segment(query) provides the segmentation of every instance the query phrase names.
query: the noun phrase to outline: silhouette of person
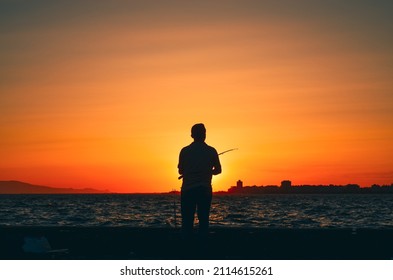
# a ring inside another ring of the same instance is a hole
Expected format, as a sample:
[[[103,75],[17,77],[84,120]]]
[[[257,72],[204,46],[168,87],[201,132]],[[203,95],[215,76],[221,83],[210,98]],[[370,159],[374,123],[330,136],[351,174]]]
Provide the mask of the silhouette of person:
[[[192,236],[193,230],[195,212],[197,212],[199,223],[199,233],[200,237],[206,237],[208,233],[210,208],[212,199],[212,184],[211,186],[212,175],[216,175],[221,173],[221,166],[216,149],[210,146],[205,143],[206,135],[206,130],[204,124],[198,123],[193,126],[191,130],[191,137],[195,140],[190,144],[182,149],[179,156],[178,171],[183,179],[181,190],[181,204],[182,226],[182,231],[184,238],[188,239]]]

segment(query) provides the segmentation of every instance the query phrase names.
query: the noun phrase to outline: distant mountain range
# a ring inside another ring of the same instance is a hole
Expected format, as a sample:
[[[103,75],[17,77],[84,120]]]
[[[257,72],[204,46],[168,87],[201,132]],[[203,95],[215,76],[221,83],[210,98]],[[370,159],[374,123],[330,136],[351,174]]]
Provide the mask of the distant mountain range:
[[[79,189],[67,188],[59,188],[44,186],[37,185],[33,185],[28,183],[17,181],[0,181],[0,194],[80,194],[87,193],[85,194],[92,193],[107,193],[110,191],[102,191],[90,188]]]

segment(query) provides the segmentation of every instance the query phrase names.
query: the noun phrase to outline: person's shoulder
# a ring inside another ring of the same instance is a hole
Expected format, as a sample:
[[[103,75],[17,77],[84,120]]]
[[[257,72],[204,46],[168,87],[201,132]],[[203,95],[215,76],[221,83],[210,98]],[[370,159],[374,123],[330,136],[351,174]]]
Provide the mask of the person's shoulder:
[[[181,152],[185,152],[191,149],[191,145],[192,144],[188,145],[182,148],[181,151]]]
[[[206,145],[210,152],[217,154],[217,150],[213,147],[207,144]]]

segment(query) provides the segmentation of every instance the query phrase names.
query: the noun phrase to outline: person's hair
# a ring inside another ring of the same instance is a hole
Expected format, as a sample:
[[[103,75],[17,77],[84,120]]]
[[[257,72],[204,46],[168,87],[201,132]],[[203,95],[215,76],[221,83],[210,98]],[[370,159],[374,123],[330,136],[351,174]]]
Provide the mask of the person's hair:
[[[194,125],[193,125],[191,129],[191,137],[195,140],[205,140],[206,136],[206,129],[203,123],[199,123]]]

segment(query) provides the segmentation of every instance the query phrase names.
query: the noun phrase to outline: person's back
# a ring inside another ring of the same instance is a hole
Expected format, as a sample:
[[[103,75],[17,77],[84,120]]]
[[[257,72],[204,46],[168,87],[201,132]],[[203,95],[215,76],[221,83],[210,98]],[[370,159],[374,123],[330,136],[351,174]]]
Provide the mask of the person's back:
[[[217,164],[217,152],[214,148],[209,146],[204,142],[194,142],[186,147],[182,149],[180,156],[179,164],[179,168],[182,172],[183,180],[182,189],[185,190],[200,186],[210,187],[213,173],[211,172]]]

